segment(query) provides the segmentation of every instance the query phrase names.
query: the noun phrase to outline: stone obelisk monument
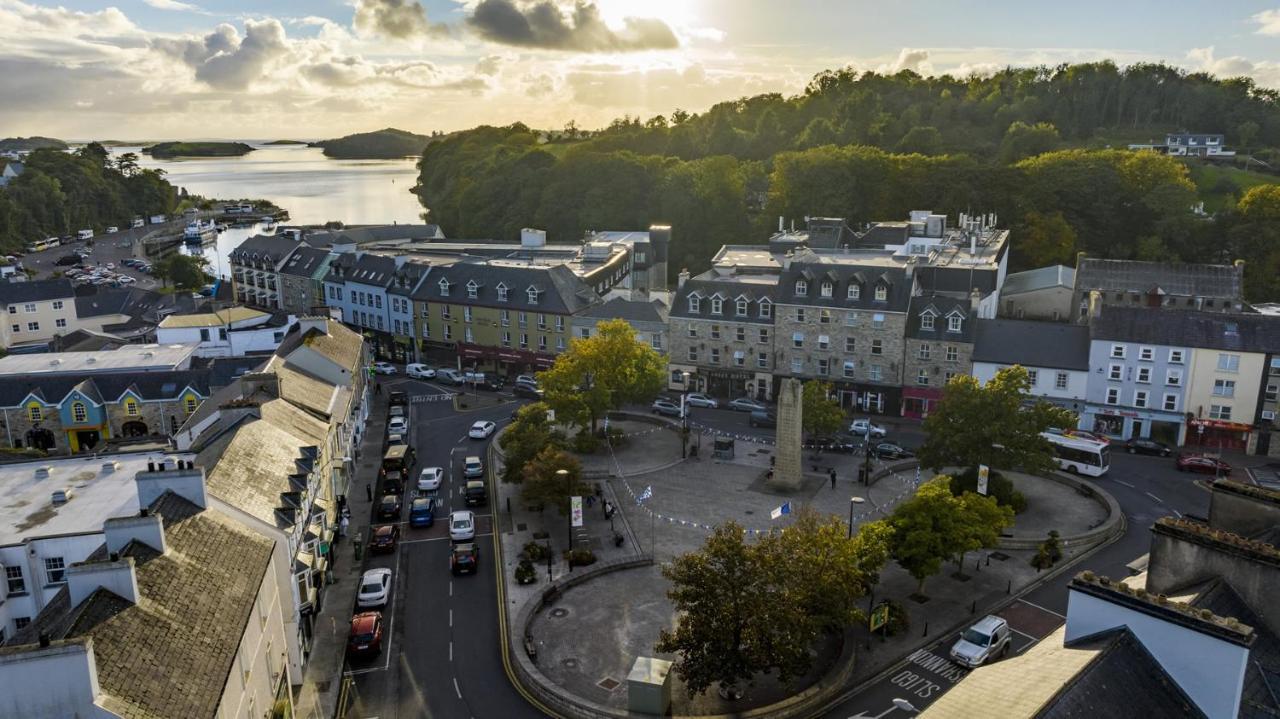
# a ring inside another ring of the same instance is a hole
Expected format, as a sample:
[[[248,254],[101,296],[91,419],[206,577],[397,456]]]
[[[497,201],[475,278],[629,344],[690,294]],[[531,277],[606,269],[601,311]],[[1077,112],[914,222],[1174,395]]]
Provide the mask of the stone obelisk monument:
[[[800,488],[802,480],[802,384],[798,379],[786,378],[780,382],[776,434],[776,443],[777,457],[770,485],[776,489],[787,490],[796,490]]]

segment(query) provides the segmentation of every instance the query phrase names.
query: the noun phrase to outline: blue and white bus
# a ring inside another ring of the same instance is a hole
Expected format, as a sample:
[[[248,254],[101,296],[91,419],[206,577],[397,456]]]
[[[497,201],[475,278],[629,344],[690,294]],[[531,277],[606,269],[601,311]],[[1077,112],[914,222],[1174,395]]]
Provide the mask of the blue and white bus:
[[[1094,477],[1100,477],[1109,471],[1109,445],[1100,442],[1076,438],[1054,433],[1046,432],[1040,435],[1051,444],[1060,469],[1079,475]]]

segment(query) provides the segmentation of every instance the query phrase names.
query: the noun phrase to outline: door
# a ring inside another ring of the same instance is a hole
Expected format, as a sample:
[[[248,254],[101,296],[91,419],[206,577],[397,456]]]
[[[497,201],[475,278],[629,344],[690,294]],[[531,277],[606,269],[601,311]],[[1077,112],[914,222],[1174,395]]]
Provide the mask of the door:
[[[1139,438],[1143,437],[1143,421],[1135,419],[1132,422],[1132,426],[1130,438]]]
[[[84,451],[90,451],[94,449],[98,443],[100,438],[100,434],[98,430],[81,430],[77,432],[77,441],[79,450]]]

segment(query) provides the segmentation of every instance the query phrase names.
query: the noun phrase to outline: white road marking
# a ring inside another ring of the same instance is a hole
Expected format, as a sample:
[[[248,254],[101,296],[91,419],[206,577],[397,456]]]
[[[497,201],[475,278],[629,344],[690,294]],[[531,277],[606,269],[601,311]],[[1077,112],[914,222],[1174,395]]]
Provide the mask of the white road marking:
[[[443,536],[441,537],[406,540],[401,540],[400,544],[405,544],[422,543],[449,540],[448,536]]]
[[[1115,480],[1117,483],[1130,488],[1134,488],[1134,485],[1130,483],[1126,482],[1122,480]]]
[[[1064,615],[1034,603],[1024,598],[1017,600],[1023,603],[1046,612],[1066,620],[1066,616]]]
[[[458,699],[463,699],[457,681],[456,677],[454,677],[453,682],[454,686]]]
[[[448,646],[448,651],[449,661],[452,662],[453,660],[453,645],[451,640]]]
[[[1010,630],[1032,641],[1033,643],[1039,641],[1039,638],[1035,637],[1024,632],[1022,632],[1010,626]]]
[[[453,585],[451,580],[450,579],[449,586],[449,596],[451,597],[453,594]]]
[[[1172,510],[1179,519],[1183,518],[1183,514],[1177,510],[1176,509],[1172,509]]]
[[[453,623],[453,611],[451,608],[449,611],[449,627],[451,627],[452,629]]]
[[[1159,497],[1155,495],[1150,492],[1145,492],[1145,494],[1155,501],[1160,504],[1165,503]]]

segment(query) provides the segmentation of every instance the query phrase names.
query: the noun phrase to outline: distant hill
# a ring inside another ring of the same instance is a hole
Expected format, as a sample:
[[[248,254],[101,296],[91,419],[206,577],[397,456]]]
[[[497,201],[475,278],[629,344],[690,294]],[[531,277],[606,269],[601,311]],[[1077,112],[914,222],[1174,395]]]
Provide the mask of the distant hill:
[[[263,143],[268,146],[291,145],[309,145],[306,141],[283,139]]]
[[[193,157],[234,157],[244,155],[254,150],[249,144],[234,142],[161,142],[142,149],[143,153],[149,154],[156,158]]]
[[[67,150],[70,146],[65,142],[59,139],[37,136],[25,138],[20,137],[0,139],[0,152],[11,151],[28,152],[43,148],[51,148],[61,150]]]
[[[329,157],[344,159],[393,159],[420,156],[427,145],[437,138],[412,133],[392,128],[388,128],[379,131],[349,135],[341,138],[314,142],[310,146],[323,148],[324,154]]]

